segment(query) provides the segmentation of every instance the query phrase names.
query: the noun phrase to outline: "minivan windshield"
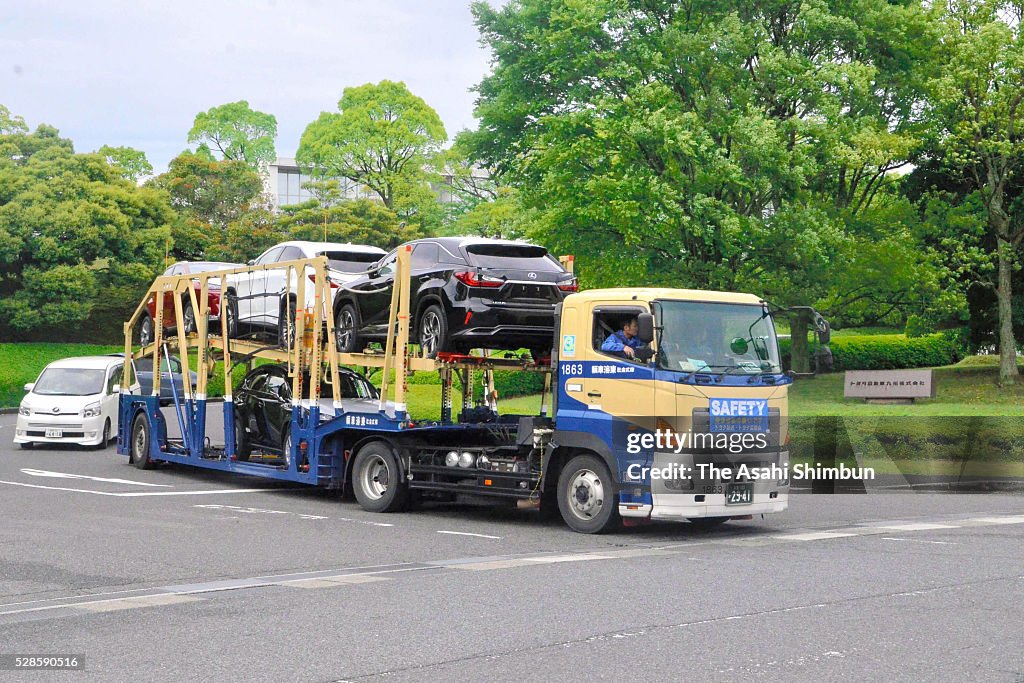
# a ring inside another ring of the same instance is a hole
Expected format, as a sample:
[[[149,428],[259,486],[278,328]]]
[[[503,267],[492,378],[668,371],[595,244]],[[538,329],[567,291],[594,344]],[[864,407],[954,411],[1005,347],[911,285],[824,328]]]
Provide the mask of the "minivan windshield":
[[[478,267],[549,272],[559,272],[564,270],[556,259],[550,256],[545,248],[533,245],[521,244],[496,244],[483,243],[466,245],[465,250],[468,255],[470,264]]]
[[[85,396],[103,393],[105,371],[101,369],[64,368],[48,368],[42,373],[32,389],[33,393],[42,395],[63,396]]]
[[[778,373],[782,372],[776,335],[772,319],[765,307],[755,304],[741,304],[671,301],[661,300],[655,308],[659,330],[657,362],[659,367],[670,370],[689,372],[704,371],[743,374]]]

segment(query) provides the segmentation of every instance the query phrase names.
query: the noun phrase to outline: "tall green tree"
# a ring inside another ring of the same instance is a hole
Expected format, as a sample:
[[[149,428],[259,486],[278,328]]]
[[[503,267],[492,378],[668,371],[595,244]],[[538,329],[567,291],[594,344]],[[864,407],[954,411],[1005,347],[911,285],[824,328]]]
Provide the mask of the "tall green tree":
[[[403,82],[384,81],[346,88],[338,105],[339,113],[324,112],[304,130],[296,158],[304,165],[318,169],[325,176],[343,177],[364,185],[379,196],[386,207],[405,216],[431,211],[428,199],[429,182],[438,180],[435,158],[447,137],[441,118],[423,99],[411,93]]]
[[[987,258],[994,266],[994,273],[980,273],[976,281],[995,290],[997,303],[1001,382],[1015,382],[1019,375],[1016,362],[1017,346],[1013,326],[1013,271],[1019,264],[1020,246],[1024,236],[1024,221],[1021,217],[1022,197],[1014,191],[1014,179],[1024,155],[1024,107],[1024,42],[1020,25],[1024,4],[1001,0],[974,0],[936,3],[934,11],[943,32],[938,53],[945,68],[930,81],[930,120],[938,147],[948,168],[963,175],[978,194],[985,212],[987,229],[995,242]]]
[[[532,235],[555,250],[576,252],[583,282],[590,285],[660,284],[704,288],[752,288],[784,303],[834,305],[839,309],[868,302],[856,292],[859,277],[893,285],[884,293],[881,312],[913,302],[916,284],[907,278],[886,279],[913,258],[914,245],[907,225],[882,226],[876,215],[913,216],[913,211],[874,210],[893,171],[907,161],[915,139],[910,117],[919,85],[912,66],[929,41],[927,18],[913,0],[793,3],[775,1],[682,3],[672,0],[512,0],[499,10],[479,1],[472,8],[484,43],[492,49],[494,69],[477,87],[480,128],[470,139],[475,159],[502,175],[536,217]],[[873,249],[882,234],[891,250]],[[865,249],[875,257],[850,261]]]
[[[173,214],[165,193],[129,182],[99,154],[74,154],[70,140],[61,138],[55,128],[43,126],[28,134],[27,127],[6,125],[0,136],[0,339],[76,337],[85,320],[93,320],[98,307],[111,310],[106,320],[108,339],[119,336],[119,323],[137,303],[159,264]]]
[[[173,244],[171,255],[182,260],[205,258],[206,249],[212,245],[221,245],[226,242],[228,225],[259,205],[263,188],[262,180],[254,170],[242,161],[217,161],[187,151],[170,161],[168,171],[150,180],[147,184],[166,191],[170,196],[172,205],[179,213],[172,230]]]
[[[152,174],[153,168],[143,151],[125,146],[112,147],[107,144],[98,149],[97,153],[106,158],[107,162],[120,170],[122,177],[136,183]]]
[[[188,143],[204,145],[207,150],[218,152],[223,160],[243,162],[254,168],[273,163],[276,157],[274,143],[277,133],[277,121],[274,115],[251,109],[247,101],[243,100],[214,107],[197,115],[188,136]]]

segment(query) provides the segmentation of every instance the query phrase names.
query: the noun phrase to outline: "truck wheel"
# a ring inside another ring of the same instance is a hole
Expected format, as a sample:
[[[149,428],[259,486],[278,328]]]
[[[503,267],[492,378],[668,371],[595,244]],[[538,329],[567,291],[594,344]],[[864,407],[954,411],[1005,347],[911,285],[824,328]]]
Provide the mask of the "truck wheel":
[[[243,424],[241,418],[236,414],[234,418],[235,446],[235,456],[237,461],[245,462],[249,460],[251,449],[245,432],[243,428]]]
[[[149,422],[145,414],[141,413],[133,419],[131,434],[131,452],[132,462],[137,468],[144,469],[150,469],[155,466],[150,459],[150,454],[151,432]]]
[[[337,351],[341,353],[357,353],[363,350],[363,345],[359,334],[358,315],[354,306],[349,302],[340,307],[335,316],[335,338]]]
[[[419,324],[419,334],[418,338],[425,357],[431,359],[436,358],[438,351],[448,351],[448,337],[447,322],[443,310],[435,304],[425,310],[420,317]]]
[[[568,462],[561,472],[558,481],[558,505],[563,519],[570,528],[579,533],[600,533],[612,530],[620,522],[614,481],[604,462],[595,456],[586,454],[577,456]]]
[[[383,443],[375,442],[362,447],[357,454],[353,467],[353,490],[356,498],[362,508],[372,512],[393,512],[403,509],[408,493],[407,485],[402,481],[397,459],[389,447]]]

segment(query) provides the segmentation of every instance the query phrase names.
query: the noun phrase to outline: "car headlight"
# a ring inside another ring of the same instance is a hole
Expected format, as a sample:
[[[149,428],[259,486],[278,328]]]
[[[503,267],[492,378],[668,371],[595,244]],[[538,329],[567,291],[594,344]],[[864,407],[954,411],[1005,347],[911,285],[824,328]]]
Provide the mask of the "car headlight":
[[[19,407],[19,415],[22,416],[26,416],[26,417],[31,415],[31,411],[30,407],[22,403]]]
[[[100,403],[96,402],[88,405],[84,408],[82,413],[84,418],[93,417],[101,415],[101,410]]]

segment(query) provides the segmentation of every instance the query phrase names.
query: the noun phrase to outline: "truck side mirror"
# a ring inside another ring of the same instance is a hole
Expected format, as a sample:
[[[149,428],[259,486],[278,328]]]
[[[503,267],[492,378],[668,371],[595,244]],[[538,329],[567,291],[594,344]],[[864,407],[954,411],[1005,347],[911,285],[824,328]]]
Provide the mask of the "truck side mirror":
[[[652,314],[648,313],[642,313],[637,316],[638,328],[638,332],[637,336],[641,342],[646,343],[652,342],[654,338],[654,319]]]
[[[23,388],[25,392],[30,392],[32,391],[34,387],[34,383],[26,383]]]

